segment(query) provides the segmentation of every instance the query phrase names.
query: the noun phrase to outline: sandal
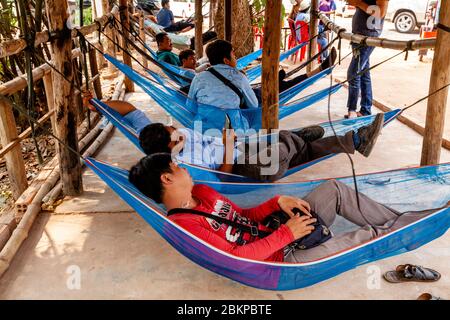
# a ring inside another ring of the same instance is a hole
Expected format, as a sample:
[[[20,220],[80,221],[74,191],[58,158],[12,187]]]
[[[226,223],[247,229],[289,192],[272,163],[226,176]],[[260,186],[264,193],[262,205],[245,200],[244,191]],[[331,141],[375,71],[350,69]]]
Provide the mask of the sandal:
[[[385,273],[384,276],[385,280],[392,283],[409,282],[433,282],[438,281],[441,277],[440,273],[432,269],[426,268],[425,267],[408,264],[402,265],[397,266],[396,271],[390,271]]]
[[[355,119],[353,118],[363,117],[364,115],[359,112],[355,112],[351,111],[351,112],[348,113],[350,114],[344,115],[344,119]]]
[[[433,294],[428,293],[424,293],[420,295],[417,299],[418,300],[443,300],[445,299],[441,299],[443,298],[436,296],[431,295]]]

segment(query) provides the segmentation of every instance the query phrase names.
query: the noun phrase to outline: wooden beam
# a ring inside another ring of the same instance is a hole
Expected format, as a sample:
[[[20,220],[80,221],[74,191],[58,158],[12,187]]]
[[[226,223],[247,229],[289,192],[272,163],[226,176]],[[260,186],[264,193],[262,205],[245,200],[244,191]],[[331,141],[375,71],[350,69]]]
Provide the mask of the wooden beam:
[[[6,166],[14,200],[18,199],[23,192],[28,187],[26,172],[20,145],[18,144],[9,150],[8,154],[5,154]],[[2,146],[6,146],[10,143],[18,138],[17,129],[12,108],[11,102],[3,96],[0,96],[0,142]]]
[[[119,10],[121,23],[123,27],[122,30],[123,35],[122,40],[122,47],[126,50],[122,53],[123,61],[127,66],[132,67],[132,60],[129,51],[128,47],[129,35],[128,31],[130,28],[129,16],[128,7],[128,0],[120,0],[120,6]],[[127,76],[125,79],[125,84],[126,92],[134,92],[134,83]]]
[[[319,0],[312,0],[311,3],[310,14],[309,37],[312,40],[308,46],[308,61],[318,53],[318,49],[317,38],[312,38],[318,34],[319,20],[316,14],[319,8]],[[311,72],[313,70],[317,67],[317,60],[311,61],[307,66],[307,72]]]
[[[72,151],[78,152],[76,110],[73,109],[74,87],[73,83],[74,75],[71,60],[71,50],[72,44],[71,33],[64,32],[67,27],[67,22],[69,17],[68,12],[67,1],[63,0],[47,0],[46,3],[49,20],[49,26],[52,31],[66,36],[55,39],[52,43],[54,66],[60,72],[52,72],[54,97],[56,116],[56,135],[62,143],[58,144],[58,150],[59,162],[61,170],[61,180],[63,183],[63,190],[65,195],[74,196],[80,195],[82,191],[81,165],[79,156]]]
[[[281,11],[281,1],[277,0],[267,0],[265,14],[265,27],[264,25],[265,35],[263,41],[262,72],[262,102],[263,106],[262,115],[262,128],[269,130],[274,129],[278,129],[279,125],[279,75],[278,77],[279,67],[280,47],[282,22]]]
[[[232,0],[224,0],[225,2],[224,13],[225,19],[225,40],[232,42],[232,36],[233,32],[232,27]]]
[[[109,25],[105,28],[106,42],[106,53],[111,56],[115,58],[116,58],[116,54],[115,45],[110,39],[115,39],[115,33],[113,28]],[[108,61],[107,64],[108,66],[107,71],[105,75],[105,78],[113,78],[117,76],[117,69],[112,63]],[[102,8],[103,12],[109,12],[110,10],[109,0],[102,0]]]
[[[196,19],[195,26],[195,48],[197,60],[203,57],[203,41],[202,37],[203,31],[203,20],[202,9],[203,5],[202,0],[195,0],[195,21]]]
[[[431,165],[438,164],[440,160],[442,142],[445,122],[448,91],[448,87],[435,94],[428,98],[428,103],[424,138],[423,140],[421,165]],[[450,65],[448,58],[450,55],[450,32],[446,31],[442,29],[438,29],[436,48],[433,61],[429,90],[430,95],[450,83]],[[450,26],[450,1],[441,1],[441,5],[439,21],[443,26]]]

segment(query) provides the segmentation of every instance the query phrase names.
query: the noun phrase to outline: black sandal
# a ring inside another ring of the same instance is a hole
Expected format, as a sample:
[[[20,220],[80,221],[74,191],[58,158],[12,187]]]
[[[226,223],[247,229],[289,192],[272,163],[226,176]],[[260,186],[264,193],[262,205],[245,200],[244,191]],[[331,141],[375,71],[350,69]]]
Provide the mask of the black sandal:
[[[433,282],[437,281],[441,278],[441,274],[435,270],[415,265],[408,264],[402,265],[397,266],[396,271],[390,271],[385,273],[384,276],[385,280],[391,283],[410,282]]]

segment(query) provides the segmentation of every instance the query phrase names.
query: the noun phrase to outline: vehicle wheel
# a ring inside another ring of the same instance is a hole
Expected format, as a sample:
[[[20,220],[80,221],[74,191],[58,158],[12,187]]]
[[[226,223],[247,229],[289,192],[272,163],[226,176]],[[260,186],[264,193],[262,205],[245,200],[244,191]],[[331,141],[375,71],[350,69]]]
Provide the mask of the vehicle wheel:
[[[417,23],[416,18],[414,14],[410,12],[400,12],[396,17],[394,21],[394,24],[397,31],[401,33],[409,33],[413,31],[416,27]]]

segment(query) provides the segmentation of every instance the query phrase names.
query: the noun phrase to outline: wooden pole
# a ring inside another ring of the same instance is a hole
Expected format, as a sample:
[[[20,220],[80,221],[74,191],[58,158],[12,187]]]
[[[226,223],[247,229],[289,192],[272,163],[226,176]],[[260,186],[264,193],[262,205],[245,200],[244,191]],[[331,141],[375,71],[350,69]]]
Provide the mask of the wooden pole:
[[[310,20],[309,33],[310,39],[311,39],[318,34],[319,20],[315,13],[318,11],[319,7],[319,0],[312,0],[311,2],[310,15]],[[317,38],[314,38],[310,43],[308,47],[308,60],[309,60],[318,53],[318,51]],[[308,64],[307,67],[307,72],[310,72],[316,68],[317,64],[317,60],[315,58],[315,60]]]
[[[116,58],[116,52],[114,43],[109,39],[115,39],[115,33],[111,26],[109,25],[105,28],[106,42],[106,53],[111,56],[115,58]],[[117,69],[112,63],[108,61],[107,63],[108,65],[107,71],[105,75],[105,78],[113,78],[117,76]],[[110,12],[110,9],[109,0],[102,0],[102,8],[104,13],[106,13]]]
[[[52,75],[53,74],[49,73],[43,77],[44,88],[46,96],[47,104],[49,112],[53,111],[55,110],[54,95],[53,90]],[[50,119],[52,127],[52,130],[55,134],[56,130],[56,118],[55,114],[53,114]]]
[[[429,97],[428,101],[425,131],[423,142],[422,151],[421,165],[431,165],[438,164],[440,160],[441,150],[445,121],[448,92],[448,87]],[[433,93],[446,85],[450,84],[450,65],[448,58],[450,55],[450,33],[442,29],[438,29],[436,45],[431,74],[429,93]],[[443,26],[450,26],[450,1],[441,1],[441,5],[439,21]]]
[[[202,37],[203,31],[203,20],[202,9],[203,3],[202,5],[202,0],[195,0],[195,48],[197,60],[203,57],[203,41]]]
[[[281,30],[282,25],[281,8],[281,1],[277,0],[269,0],[266,2],[265,19],[265,27],[264,25],[265,35],[263,41],[262,72],[262,101],[263,105],[262,116],[262,128],[269,130],[279,128],[278,104],[279,102],[279,78],[278,73],[280,52]]]
[[[129,56],[128,47],[129,35],[128,31],[130,28],[128,8],[128,0],[120,0],[120,6],[119,10],[121,23],[123,27],[122,30],[123,35],[122,40],[122,47],[127,50],[122,53],[123,57],[123,62],[130,67],[132,67],[132,60],[130,54]],[[125,84],[126,92],[134,92],[134,83],[127,76],[125,79]]]
[[[146,42],[145,23],[144,19],[145,19],[143,11],[141,11],[139,15],[139,33],[140,37],[145,44]],[[144,67],[147,68],[148,68],[148,61],[145,55],[142,55],[142,62]],[[144,45],[140,46],[142,47],[143,51],[145,51]]]
[[[99,74],[96,51],[91,45],[88,45],[88,52],[90,69],[91,73],[91,77],[93,78]],[[101,100],[102,98],[102,92],[100,78],[97,77],[94,81],[93,84],[94,89],[96,96],[97,99]]]
[[[225,2],[224,14],[225,18],[225,40],[226,40],[230,42],[232,41],[232,31],[233,33],[232,26],[232,0],[224,0]]]
[[[26,189],[28,185],[25,167],[20,144],[18,144],[5,155],[6,165],[14,200],[17,200],[22,193]],[[5,146],[18,138],[17,129],[12,108],[11,102],[3,96],[0,96],[0,142],[2,146]]]
[[[56,115],[56,136],[61,140],[62,144],[58,144],[58,150],[59,162],[61,169],[61,178],[65,195],[74,196],[80,195],[82,191],[81,162],[78,155],[72,152],[78,152],[76,110],[73,109],[74,87],[73,83],[74,79],[74,74],[71,61],[72,55],[71,51],[72,45],[71,33],[67,29],[68,9],[66,0],[47,0],[46,3],[49,20],[49,26],[52,32],[56,32],[59,36],[52,43],[54,66],[58,72],[52,71],[54,99]]]

